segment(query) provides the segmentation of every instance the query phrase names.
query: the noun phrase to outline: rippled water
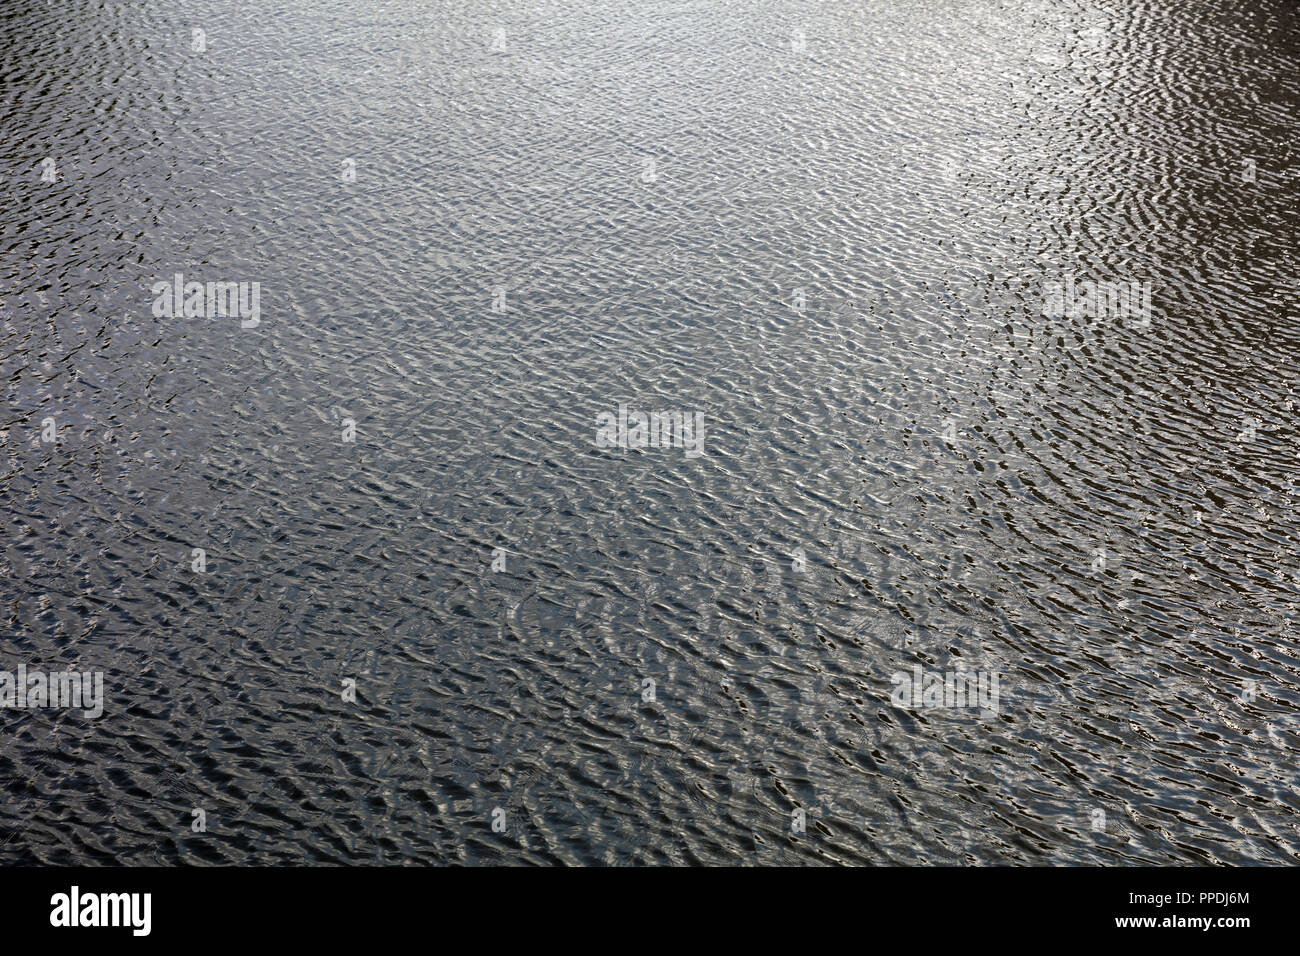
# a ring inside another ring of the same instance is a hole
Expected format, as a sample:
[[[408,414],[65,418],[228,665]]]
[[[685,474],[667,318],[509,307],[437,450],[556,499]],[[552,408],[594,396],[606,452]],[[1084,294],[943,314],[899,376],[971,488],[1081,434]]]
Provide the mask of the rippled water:
[[[0,862],[1059,863],[1300,861],[1297,443],[1298,24],[1292,0],[1183,0],[688,3],[36,2],[9,3],[1,28],[0,373],[4,380],[0,666],[103,671],[105,715],[46,709],[0,710]],[[597,418],[618,408],[703,414],[704,451],[598,447]],[[1043,315],[1044,284],[1066,277],[1151,284],[1147,321]],[[184,279],[260,283],[260,321],[155,315],[153,284]],[[898,705],[893,676],[961,665],[1001,678],[996,709]]]

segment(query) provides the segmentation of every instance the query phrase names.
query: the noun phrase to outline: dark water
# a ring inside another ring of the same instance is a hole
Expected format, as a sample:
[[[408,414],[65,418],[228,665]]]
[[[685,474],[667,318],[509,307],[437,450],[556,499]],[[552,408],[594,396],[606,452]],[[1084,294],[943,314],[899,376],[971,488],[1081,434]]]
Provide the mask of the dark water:
[[[69,2],[8,2],[0,30],[2,497],[0,666],[103,671],[104,716],[66,709],[0,709],[0,863],[1276,863],[1300,861],[1297,423],[1300,30],[1293,0],[1074,0],[831,3]],[[597,417],[622,405],[703,414],[704,451],[597,447]],[[1151,284],[1146,321],[1043,315],[1044,285],[1064,276]],[[187,280],[259,283],[261,320],[155,315],[153,285],[181,272]],[[897,705],[893,674],[960,665],[1001,677],[994,710]]]

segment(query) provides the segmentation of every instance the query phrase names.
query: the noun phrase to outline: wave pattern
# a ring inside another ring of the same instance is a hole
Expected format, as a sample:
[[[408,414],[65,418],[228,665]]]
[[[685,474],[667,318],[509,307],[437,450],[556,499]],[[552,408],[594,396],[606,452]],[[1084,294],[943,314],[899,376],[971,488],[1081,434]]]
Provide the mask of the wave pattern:
[[[104,0],[7,10],[2,33],[0,375],[4,380],[0,665],[103,670],[105,715],[0,709],[0,862],[11,863],[1186,864],[1300,861],[1297,452],[1297,21],[1291,0],[767,4],[345,3]],[[1063,275],[1151,282],[1150,325],[1044,316],[1043,287]],[[619,407],[702,411],[706,454],[597,448],[596,417]],[[1001,707],[988,714],[892,704],[895,674],[960,666],[1001,674]],[[152,283],[185,278],[261,283],[261,323],[154,315]]]

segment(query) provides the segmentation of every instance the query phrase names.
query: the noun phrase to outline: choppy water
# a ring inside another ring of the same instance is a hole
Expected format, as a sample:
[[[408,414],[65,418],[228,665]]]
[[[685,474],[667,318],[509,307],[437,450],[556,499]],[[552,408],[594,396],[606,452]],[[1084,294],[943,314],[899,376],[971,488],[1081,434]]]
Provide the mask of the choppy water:
[[[1292,0],[458,3],[398,2],[27,2],[7,3],[0,31],[0,300],[3,413],[0,667],[102,670],[106,712],[0,709],[0,862],[1220,863],[1300,861],[1297,443],[1298,24]],[[1150,322],[1043,316],[1044,284],[1066,276],[1152,284]],[[705,454],[597,447],[597,415],[632,410],[702,412]],[[893,674],[957,666],[1000,675],[1000,701],[991,712],[895,704]],[[155,316],[153,283],[184,279],[260,283],[260,319]]]

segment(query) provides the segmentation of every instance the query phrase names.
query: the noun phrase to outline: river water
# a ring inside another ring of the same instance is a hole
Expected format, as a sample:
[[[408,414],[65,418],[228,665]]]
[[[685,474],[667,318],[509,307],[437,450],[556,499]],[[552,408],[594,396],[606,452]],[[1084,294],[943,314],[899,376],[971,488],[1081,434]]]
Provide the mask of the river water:
[[[0,710],[0,863],[1184,864],[1300,862],[1297,414],[1300,39],[1293,0],[935,0],[931,2],[537,2],[20,0],[0,23],[1,223],[0,669],[102,672],[103,712],[15,706]],[[978,701],[899,694],[958,669],[980,676]],[[635,447],[637,413],[681,413],[667,447]],[[210,302],[206,283],[244,283],[244,312]]]

